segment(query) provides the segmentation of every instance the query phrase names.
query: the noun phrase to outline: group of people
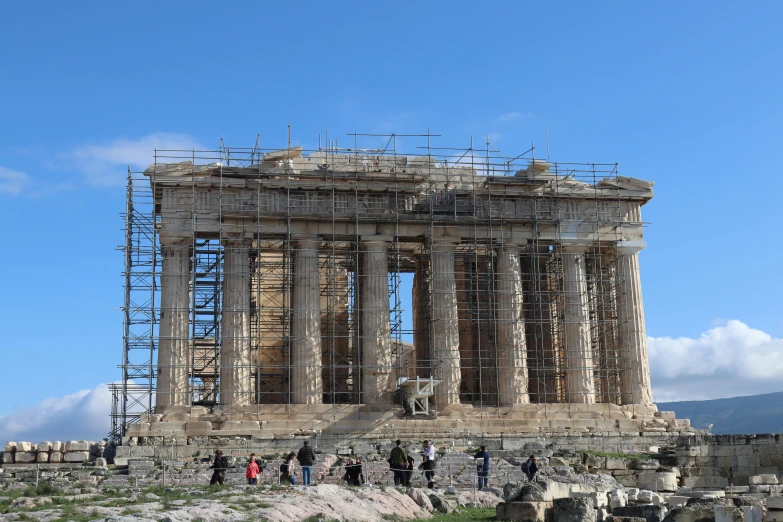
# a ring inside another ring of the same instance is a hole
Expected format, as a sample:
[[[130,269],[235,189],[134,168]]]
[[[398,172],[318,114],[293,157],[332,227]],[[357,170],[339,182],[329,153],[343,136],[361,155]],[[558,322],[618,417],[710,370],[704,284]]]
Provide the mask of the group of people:
[[[483,444],[474,456],[476,463],[476,470],[478,481],[478,491],[488,486],[490,466],[490,455]],[[526,475],[528,482],[535,482],[538,471],[537,460],[535,455],[530,455],[529,459],[521,466],[523,473]]]
[[[311,485],[312,469],[317,456],[306,440],[298,453],[291,451],[279,469],[279,479],[282,484],[297,485],[297,461],[301,469],[302,485]],[[400,440],[395,440],[395,447],[391,450],[388,462],[393,473],[394,485],[410,487],[416,460],[404,449]],[[423,471],[428,487],[434,490],[435,464],[435,450],[431,440],[425,440],[420,454],[422,461],[418,468]],[[483,444],[474,456],[479,490],[488,486],[490,466],[490,455]],[[343,478],[348,485],[359,486],[366,482],[360,458],[347,460]],[[210,481],[210,485],[223,484],[228,462],[221,450],[216,450],[212,466],[213,474]],[[246,470],[246,478],[249,485],[257,484],[258,476],[264,469],[264,462],[251,453]],[[529,482],[535,482],[538,471],[537,461],[535,455],[530,455],[529,459],[521,466]]]

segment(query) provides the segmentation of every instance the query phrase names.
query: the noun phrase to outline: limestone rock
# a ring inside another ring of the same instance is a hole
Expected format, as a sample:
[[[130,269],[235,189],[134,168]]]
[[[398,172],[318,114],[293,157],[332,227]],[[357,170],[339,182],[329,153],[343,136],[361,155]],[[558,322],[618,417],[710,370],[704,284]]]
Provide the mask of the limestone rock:
[[[41,452],[47,452],[51,450],[52,448],[52,443],[48,441],[45,441],[38,444],[38,451]]]
[[[458,507],[457,501],[455,499],[435,494],[430,494],[429,498],[432,504],[432,507],[439,512],[446,514],[454,512]]]
[[[417,488],[410,488],[405,492],[410,498],[414,500],[418,506],[430,512],[433,511],[433,507],[432,503],[426,494],[421,490]]]
[[[637,482],[640,488],[655,491],[673,492],[677,491],[677,478],[675,473],[671,472],[645,471],[640,471],[637,476]]]
[[[554,522],[596,522],[596,514],[592,504],[592,500],[588,498],[559,498],[554,500]]]
[[[7,453],[16,451],[17,447],[17,443],[15,442],[5,442],[4,447],[4,452]]]
[[[52,443],[51,447],[51,451],[62,452],[64,449],[63,443],[60,441],[56,441]]]
[[[622,516],[643,518],[648,522],[660,522],[663,520],[666,513],[666,507],[659,505],[630,505],[623,507],[619,507],[612,511],[614,516]]]
[[[32,443],[28,442],[19,442],[17,443],[16,444],[16,451],[19,452],[31,452],[33,451],[32,447]]]
[[[50,456],[48,452],[42,452],[38,451],[36,459],[36,462],[41,463],[47,463],[49,462],[49,458]]]
[[[65,452],[89,452],[90,448],[90,441],[69,441],[65,443]]]
[[[766,508],[773,510],[779,510],[783,511],[783,497],[780,496],[776,497],[771,496],[766,498]]]
[[[517,496],[513,500],[532,502],[541,502],[547,500],[546,489],[546,483],[542,482],[541,483],[533,482],[534,483],[529,483],[522,486]]]
[[[70,451],[64,454],[64,462],[84,462],[88,461],[90,456],[89,451]]]
[[[36,454],[31,452],[17,451],[14,457],[16,463],[31,463],[36,461]]]
[[[4,451],[3,454],[3,463],[6,464],[13,464],[14,462],[14,453],[10,451]]]
[[[102,457],[98,457],[95,461],[95,466],[98,467],[106,467],[107,465],[107,461],[106,459]]]
[[[543,522],[547,519],[546,513],[550,508],[549,503],[543,502],[504,502],[496,505],[496,520],[520,521]]]
[[[733,506],[728,506],[714,505],[714,516],[715,522],[744,522],[744,514],[741,509]]]
[[[52,463],[61,463],[63,460],[63,453],[58,451],[53,451],[49,456],[49,462]]]
[[[521,489],[521,487],[516,484],[509,482],[503,486],[503,499],[506,501],[512,501],[516,500],[519,496]]]

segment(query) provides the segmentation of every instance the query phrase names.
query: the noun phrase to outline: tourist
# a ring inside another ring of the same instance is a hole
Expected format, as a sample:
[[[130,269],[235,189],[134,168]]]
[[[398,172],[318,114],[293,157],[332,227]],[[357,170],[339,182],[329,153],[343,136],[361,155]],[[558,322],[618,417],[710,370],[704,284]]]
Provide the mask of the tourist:
[[[214,460],[210,468],[214,470],[210,481],[210,485],[214,485],[216,484],[223,485],[224,481],[225,472],[228,466],[227,457],[224,457],[221,450],[217,449],[215,452]]]
[[[246,477],[248,485],[253,485],[257,484],[257,478],[259,471],[259,467],[256,461],[254,453],[251,453],[249,461],[247,466],[246,473]]]
[[[394,485],[397,486],[405,485],[405,470],[407,463],[407,454],[404,448],[401,447],[401,441],[396,439],[396,446],[391,450],[389,459],[388,461],[394,476]]]
[[[477,465],[478,486],[478,490],[481,490],[488,485],[489,467],[489,461],[490,457],[484,445],[482,445],[479,451],[474,455],[474,459],[483,459],[482,463]]]
[[[303,447],[298,451],[297,459],[302,469],[302,483],[305,487],[311,484],[312,467],[316,459],[315,453],[309,445],[309,441],[304,441]]]
[[[522,470],[525,474],[527,476],[528,482],[533,482],[536,480],[536,476],[538,469],[536,462],[536,458],[534,455],[530,455],[529,459],[522,465]]]
[[[356,458],[356,461],[352,461],[351,465],[347,467],[347,472],[349,477],[348,484],[356,486],[361,486],[365,481],[362,468],[362,464],[361,459]]]
[[[425,440],[423,445],[424,447],[421,453],[423,460],[421,467],[424,471],[424,474],[428,484],[428,489],[434,489],[435,450],[430,440]]]
[[[413,471],[415,467],[415,459],[409,454],[407,457],[407,461],[405,471],[405,487],[411,487],[412,483],[412,479]]]
[[[295,464],[296,452],[290,452],[287,457],[284,464],[281,464],[280,469],[280,483],[285,484],[296,485],[295,470]]]

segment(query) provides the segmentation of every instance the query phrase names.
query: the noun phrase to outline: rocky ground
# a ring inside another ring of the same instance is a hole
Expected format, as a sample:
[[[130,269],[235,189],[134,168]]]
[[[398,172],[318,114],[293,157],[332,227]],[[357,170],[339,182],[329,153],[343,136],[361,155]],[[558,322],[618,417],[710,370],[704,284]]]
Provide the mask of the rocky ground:
[[[427,520],[440,513],[455,513],[475,506],[492,509],[502,500],[496,491],[474,493],[469,490],[457,490],[452,493],[440,490],[434,492],[415,488],[407,489],[388,487],[348,487],[333,485],[317,485],[308,487],[260,486],[211,486],[129,488],[89,488],[59,489],[43,483],[37,487],[23,484],[13,484],[0,493],[0,521],[80,522],[84,521],[133,522],[259,521],[360,521]]]

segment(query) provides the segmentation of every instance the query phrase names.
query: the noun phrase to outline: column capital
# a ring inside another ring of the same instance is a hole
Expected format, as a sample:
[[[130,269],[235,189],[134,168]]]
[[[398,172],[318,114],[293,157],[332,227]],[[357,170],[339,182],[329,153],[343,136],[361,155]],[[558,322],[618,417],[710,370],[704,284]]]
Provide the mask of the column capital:
[[[309,248],[314,249],[319,247],[321,243],[321,239],[319,236],[312,234],[292,234],[291,239],[295,244],[303,248]]]
[[[389,235],[362,235],[360,241],[362,245],[369,246],[386,246],[393,240],[393,236]]]
[[[578,242],[563,242],[560,246],[560,251],[565,254],[583,254],[585,253],[594,246],[592,243]]]
[[[193,240],[192,237],[172,236],[160,234],[159,237],[159,241],[161,246],[168,247],[181,247],[190,246]]]
[[[498,244],[494,247],[496,251],[501,252],[513,252],[519,253],[526,247],[526,243],[520,243],[512,241],[511,242],[505,241],[501,244]]]
[[[617,242],[616,249],[618,255],[631,255],[636,254],[646,247],[646,242],[642,241],[621,241],[623,240]]]
[[[456,247],[456,246],[462,242],[459,239],[443,237],[441,238],[431,238],[430,242],[430,246],[433,250],[446,251],[451,250],[453,251]]]

